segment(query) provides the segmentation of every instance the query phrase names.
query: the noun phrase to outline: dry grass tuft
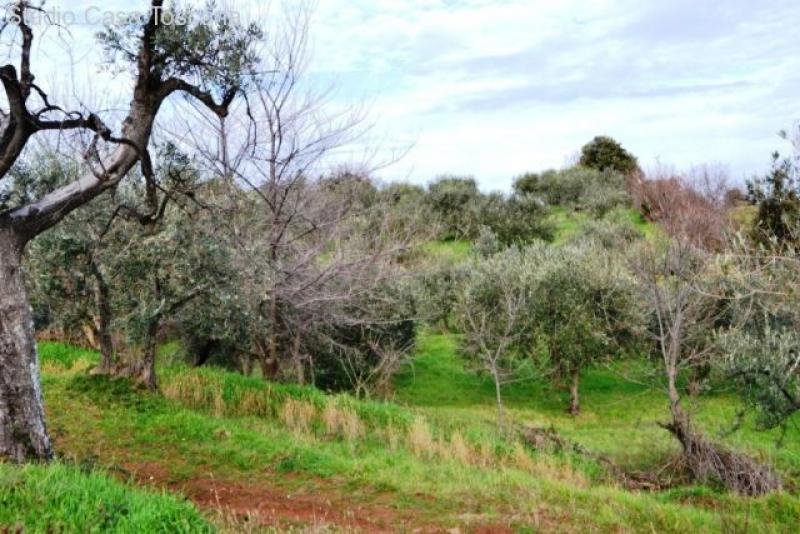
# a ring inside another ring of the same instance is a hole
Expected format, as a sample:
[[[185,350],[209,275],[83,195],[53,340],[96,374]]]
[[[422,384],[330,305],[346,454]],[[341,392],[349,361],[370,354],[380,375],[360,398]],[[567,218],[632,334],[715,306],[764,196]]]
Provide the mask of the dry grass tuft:
[[[455,459],[463,463],[468,464],[475,463],[475,455],[460,433],[457,431],[451,434],[449,450],[450,455]]]
[[[412,452],[419,457],[430,458],[437,452],[437,444],[433,438],[430,428],[426,420],[422,417],[418,415],[414,420],[408,430],[407,439],[408,444]]]
[[[358,415],[352,410],[348,408],[336,406],[335,402],[332,401],[327,403],[322,413],[321,418],[327,435],[340,437],[348,441],[354,441],[363,437],[366,432],[365,427]]]
[[[297,433],[306,434],[311,431],[312,424],[316,414],[316,409],[314,405],[306,402],[292,399],[287,399],[281,409],[280,415],[281,419],[288,428]]]
[[[244,392],[239,400],[237,407],[237,412],[241,415],[267,417],[271,415],[269,398],[267,392],[256,390],[250,390]]]
[[[162,384],[162,392],[167,398],[178,401],[190,408],[198,410],[214,409],[216,405],[216,398],[219,391],[221,391],[221,384],[211,384],[207,378],[200,375],[187,373],[173,377],[168,381]]]
[[[524,471],[531,472],[535,470],[536,464],[520,442],[515,442],[512,455],[514,465],[518,468]]]

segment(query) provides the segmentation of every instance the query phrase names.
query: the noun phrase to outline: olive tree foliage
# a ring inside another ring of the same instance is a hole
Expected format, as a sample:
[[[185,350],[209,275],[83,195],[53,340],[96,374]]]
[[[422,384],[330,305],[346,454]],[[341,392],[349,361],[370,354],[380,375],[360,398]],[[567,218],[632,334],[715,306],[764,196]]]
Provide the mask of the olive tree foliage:
[[[587,210],[600,217],[617,207],[627,207],[630,203],[630,197],[626,190],[626,176],[612,169],[600,170],[588,167],[577,166],[561,170],[549,170],[542,173],[531,173],[520,176],[515,180],[514,189],[518,196],[524,195],[539,199],[548,205],[580,210]]]
[[[110,372],[115,360],[116,348],[113,341],[113,305],[112,286],[116,283],[114,277],[119,256],[129,241],[121,236],[114,224],[115,217],[114,202],[110,192],[97,198],[94,202],[71,213],[54,229],[36,238],[27,249],[30,297],[37,328],[72,342],[87,343],[101,352],[100,371]],[[31,161],[20,164],[14,172],[24,172],[31,180],[16,180],[17,186],[26,183],[69,183],[81,170],[81,165],[65,159],[51,151],[40,151]]]
[[[460,239],[474,240],[480,235],[482,227],[488,227],[504,245],[529,243],[535,240],[552,240],[553,228],[546,220],[547,214],[546,206],[540,199],[532,195],[518,194],[507,196],[500,193],[481,193],[474,178],[444,176],[429,184],[426,199],[428,208],[441,228],[441,240]]]
[[[717,340],[722,357],[718,363],[733,386],[757,413],[759,423],[763,428],[786,427],[794,414],[800,410],[800,375],[798,371],[800,343],[797,336],[800,320],[797,303],[800,296],[800,263],[794,248],[784,243],[779,250],[749,241],[743,238],[736,241],[726,271],[725,281],[729,289],[728,320],[725,326],[719,330]]]
[[[750,200],[758,204],[758,212],[748,235],[734,242],[731,273],[727,278],[736,298],[731,300],[729,326],[721,332],[718,339],[724,358],[724,368],[739,392],[757,410],[759,423],[766,428],[785,427],[800,408],[800,354],[797,334],[800,323],[797,304],[800,296],[800,264],[798,260],[797,237],[800,233],[798,186],[798,142],[794,139],[792,156],[782,159],[776,153],[773,158],[773,168],[765,177],[751,181],[748,186]]]
[[[171,218],[176,214],[170,213],[156,232],[134,242],[122,266],[124,280],[130,283],[120,298],[120,308],[126,314],[122,316],[123,327],[134,353],[133,362],[122,372],[131,374],[152,389],[157,389],[156,352],[160,330],[166,320],[176,318],[187,304],[212,292],[217,286],[228,283],[227,252],[219,246],[214,235],[208,235],[188,225],[181,225]],[[204,299],[206,307],[214,303]]]
[[[727,368],[739,392],[758,412],[758,421],[765,428],[786,427],[792,416],[800,410],[800,372],[798,374],[800,338],[795,327],[787,328],[778,328],[767,325],[760,331],[753,331],[746,329],[728,331],[720,337],[721,348],[727,353]]]
[[[644,235],[625,212],[615,212],[602,219],[589,219],[581,223],[578,231],[569,238],[570,243],[578,244],[588,242],[610,251],[622,251],[644,238]]]
[[[148,149],[159,111],[171,95],[181,94],[198,102],[211,113],[223,118],[238,95],[247,87],[257,67],[256,46],[262,35],[256,26],[241,27],[220,14],[212,3],[200,9],[202,16],[191,17],[186,25],[162,24],[166,9],[196,10],[160,0],[143,3],[147,13],[100,34],[100,41],[108,55],[107,67],[116,72],[127,72],[132,79],[130,105],[118,127],[108,125],[99,114],[75,103],[51,101],[48,91],[36,81],[49,79],[46,74],[35,73],[33,52],[36,32],[28,22],[31,12],[44,10],[43,4],[20,0],[6,4],[0,37],[9,48],[9,63],[0,67],[3,98],[0,102],[0,190],[6,191],[14,168],[34,135],[70,135],[89,134],[80,151],[90,168],[75,179],[42,192],[38,197],[18,203],[5,200],[0,208],[0,346],[0,362],[5,371],[0,378],[0,456],[19,461],[30,458],[49,459],[53,453],[45,423],[31,314],[24,286],[22,260],[24,248],[30,240],[59,223],[64,217],[120,182],[139,163],[144,177],[149,180],[153,173]]]
[[[639,171],[637,158],[623,148],[621,144],[612,138],[607,136],[598,136],[582,147],[579,161],[579,165],[585,167],[602,171],[613,171],[628,176]]]
[[[523,249],[511,247],[486,258],[476,258],[464,280],[458,295],[455,308],[456,323],[463,334],[460,349],[466,357],[475,363],[478,370],[489,375],[494,383],[497,408],[497,428],[502,432],[506,430],[506,418],[502,394],[503,385],[518,379],[518,372],[526,358],[534,348],[534,332],[530,312],[534,295],[538,265],[542,255],[546,255],[548,250],[545,244],[535,244]]]
[[[431,210],[437,217],[443,229],[443,239],[470,239],[476,236],[481,222],[481,205],[482,196],[474,177],[441,176],[429,184],[426,198]]]
[[[226,251],[214,232],[215,227],[207,203],[207,189],[214,184],[203,183],[185,155],[176,152],[174,146],[167,144],[156,153],[153,177],[149,181],[136,174],[88,206],[76,210],[55,230],[36,239],[28,252],[34,308],[45,323],[40,326],[84,335],[91,344],[100,348],[102,357],[96,372],[133,374],[152,388],[156,388],[155,347],[160,328],[191,302],[203,296],[208,316],[223,321],[228,319],[231,281],[235,280]],[[37,172],[59,173],[62,181],[69,171],[51,154],[43,154]],[[206,322],[198,325],[198,314],[194,314],[181,332],[191,327],[190,340],[212,327]],[[153,185],[155,190],[143,191]],[[214,299],[214,307],[207,306]]]
[[[558,248],[541,257],[530,310],[534,334],[545,348],[545,365],[555,377],[570,380],[570,402],[568,410],[574,417],[580,413],[579,389],[580,372],[588,366],[604,360],[609,360],[627,351],[633,352],[640,346],[645,322],[632,276],[619,257],[603,250],[590,242]]]

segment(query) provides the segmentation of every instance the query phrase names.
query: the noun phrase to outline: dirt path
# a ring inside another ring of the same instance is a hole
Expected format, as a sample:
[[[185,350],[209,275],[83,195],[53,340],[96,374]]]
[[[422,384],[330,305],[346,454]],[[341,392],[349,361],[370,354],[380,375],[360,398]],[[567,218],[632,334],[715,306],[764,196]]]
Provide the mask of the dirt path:
[[[213,477],[199,477],[180,482],[172,482],[168,471],[162,465],[138,463],[126,466],[126,470],[141,484],[155,486],[184,494],[201,508],[218,513],[221,520],[235,530],[246,531],[253,528],[264,527],[288,528],[333,527],[338,530],[372,533],[395,532],[442,533],[474,532],[489,533],[512,532],[508,527],[499,525],[477,525],[466,530],[439,526],[430,523],[411,510],[399,510],[386,504],[371,502],[362,502],[331,487],[330,482],[321,480],[314,484],[313,492],[302,490],[292,491],[282,487],[259,482],[255,484],[223,480]]]

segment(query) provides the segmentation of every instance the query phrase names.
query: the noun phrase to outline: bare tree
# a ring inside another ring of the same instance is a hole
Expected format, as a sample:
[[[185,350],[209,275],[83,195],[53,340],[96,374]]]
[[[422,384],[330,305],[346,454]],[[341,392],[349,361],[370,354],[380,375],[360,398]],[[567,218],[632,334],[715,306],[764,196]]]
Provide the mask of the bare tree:
[[[11,3],[2,27],[4,33],[17,30],[13,40],[18,52],[18,66],[8,64],[0,67],[0,75],[5,95],[0,118],[0,181],[5,180],[32,137],[41,132],[89,131],[94,135],[84,154],[91,165],[91,172],[24,205],[1,207],[0,220],[0,368],[0,457],[21,461],[29,458],[48,459],[52,457],[52,448],[45,424],[37,355],[31,317],[22,275],[22,257],[25,246],[32,238],[55,225],[71,212],[116,184],[136,165],[140,163],[145,177],[152,175],[148,146],[159,110],[171,95],[182,93],[200,102],[212,113],[223,117],[242,88],[256,59],[251,48],[261,35],[256,27],[239,28],[225,20],[227,31],[212,26],[224,18],[206,17],[202,22],[208,31],[194,33],[192,26],[169,26],[162,22],[165,12],[163,0],[151,0],[143,25],[135,17],[119,28],[110,28],[103,37],[104,46],[113,60],[129,65],[134,79],[131,103],[117,135],[95,112],[67,111],[50,101],[46,92],[36,83],[32,65],[34,30],[27,22],[29,14],[43,7],[24,0]]]
[[[196,147],[209,168],[229,185],[223,208],[235,252],[237,268],[244,273],[243,290],[255,318],[251,339],[264,376],[270,379],[288,373],[301,383],[308,382],[314,350],[309,344],[339,347],[335,330],[361,328],[381,321],[368,301],[376,299],[384,284],[398,276],[397,254],[405,250],[415,231],[407,225],[393,224],[392,213],[379,203],[368,165],[330,169],[337,152],[362,137],[367,128],[360,108],[337,109],[330,100],[330,90],[316,91],[308,88],[304,77],[308,58],[307,44],[310,10],[302,9],[286,14],[271,43],[266,74],[233,112],[225,118],[208,117],[205,129],[190,133],[187,142]]]
[[[698,201],[699,193],[691,192],[686,184],[675,180],[668,187],[659,189],[659,194],[649,196],[653,213],[659,214],[657,220],[667,233],[660,242],[646,243],[638,253],[634,267],[655,316],[652,332],[662,361],[666,380],[671,420],[661,425],[681,443],[686,468],[692,477],[700,481],[716,481],[733,490],[752,495],[761,494],[780,486],[780,481],[770,470],[751,459],[709,441],[696,426],[691,412],[685,408],[678,382],[681,375],[705,362],[715,349],[712,334],[715,324],[724,310],[720,303],[720,293],[714,285],[713,269],[716,256],[706,248],[717,243],[715,235],[701,230],[698,225],[703,221],[708,222],[708,203]]]

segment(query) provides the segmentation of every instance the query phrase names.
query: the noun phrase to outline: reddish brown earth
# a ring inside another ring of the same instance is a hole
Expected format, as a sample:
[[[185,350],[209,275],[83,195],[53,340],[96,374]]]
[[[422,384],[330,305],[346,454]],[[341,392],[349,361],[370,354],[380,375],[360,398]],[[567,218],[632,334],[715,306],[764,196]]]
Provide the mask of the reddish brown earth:
[[[361,503],[332,489],[326,481],[315,483],[313,492],[302,490],[293,491],[260,482],[256,484],[222,480],[212,477],[199,477],[179,482],[172,481],[169,472],[160,464],[146,463],[126,465],[126,470],[141,484],[154,486],[182,493],[202,509],[215,512],[227,524],[244,529],[251,527],[332,526],[347,531],[372,533],[391,532],[446,533],[473,532],[483,534],[506,533],[513,531],[505,525],[474,525],[465,530],[448,528],[427,523],[411,510],[399,510],[387,505],[375,503]]]

